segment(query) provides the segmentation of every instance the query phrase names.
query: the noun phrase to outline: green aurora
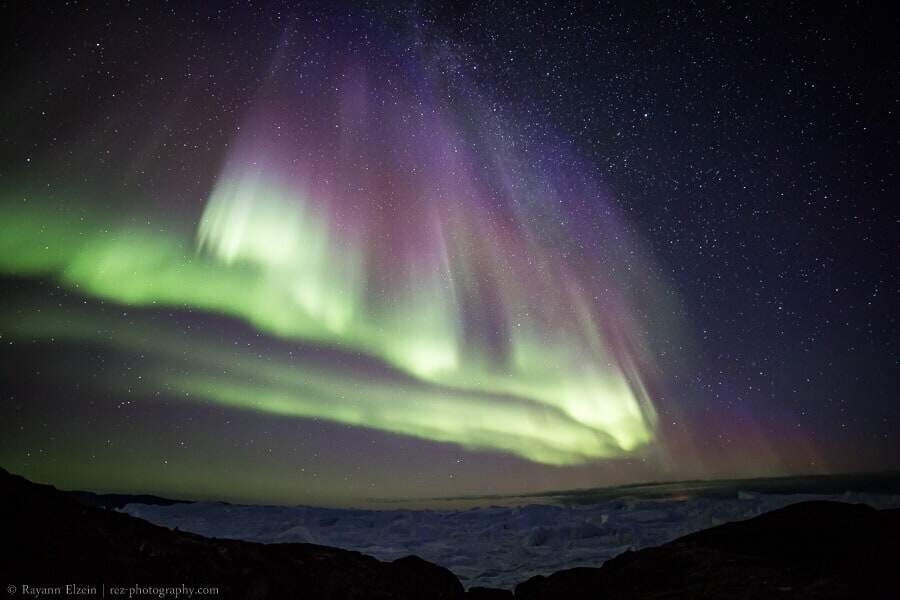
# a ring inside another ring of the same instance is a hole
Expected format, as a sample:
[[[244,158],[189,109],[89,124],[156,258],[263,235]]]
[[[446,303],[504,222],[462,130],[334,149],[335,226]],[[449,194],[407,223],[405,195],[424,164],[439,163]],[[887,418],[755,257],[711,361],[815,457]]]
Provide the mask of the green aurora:
[[[332,214],[313,210],[309,199],[282,185],[248,177],[224,178],[212,193],[194,239],[136,219],[108,219],[81,207],[77,216],[28,199],[0,203],[5,232],[0,247],[0,273],[55,280],[77,294],[132,307],[170,307],[235,317],[274,337],[379,360],[394,376],[374,381],[334,367],[219,349],[201,336],[187,341],[164,329],[143,330],[88,315],[74,321],[51,309],[0,316],[3,335],[14,338],[90,341],[158,357],[140,381],[145,390],[240,409],[301,418],[317,418],[453,444],[476,450],[500,451],[548,465],[573,465],[632,453],[653,440],[656,416],[633,362],[614,356],[591,314],[584,290],[553,270],[538,248],[528,249],[538,265],[524,273],[501,249],[480,250],[465,237],[474,225],[445,218],[436,250],[405,264],[405,279],[374,303],[366,242],[338,232]],[[466,337],[466,306],[481,301],[485,265],[502,307],[510,338],[501,361]],[[180,365],[180,369],[158,368],[162,363]],[[115,390],[114,376],[103,384]]]

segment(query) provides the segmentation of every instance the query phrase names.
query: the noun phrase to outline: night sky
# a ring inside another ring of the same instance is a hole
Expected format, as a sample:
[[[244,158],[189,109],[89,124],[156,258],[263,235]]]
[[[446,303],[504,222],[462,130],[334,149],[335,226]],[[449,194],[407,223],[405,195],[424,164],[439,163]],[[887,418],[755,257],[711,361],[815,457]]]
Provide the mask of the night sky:
[[[378,499],[498,494],[664,480],[900,469],[898,382],[898,163],[896,19],[871,6],[778,3],[774,6],[673,3],[671,8],[626,2],[572,5],[514,2],[380,5],[376,3],[14,3],[3,8],[0,133],[0,466],[61,487],[259,502],[365,504]]]

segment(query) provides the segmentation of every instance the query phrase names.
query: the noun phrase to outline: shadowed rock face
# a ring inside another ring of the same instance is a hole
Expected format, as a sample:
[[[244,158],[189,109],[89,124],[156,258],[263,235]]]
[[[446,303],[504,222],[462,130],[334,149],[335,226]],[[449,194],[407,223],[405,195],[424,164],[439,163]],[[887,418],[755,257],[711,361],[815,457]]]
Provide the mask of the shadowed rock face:
[[[219,597],[255,599],[259,598],[388,599],[455,599],[464,597],[462,585],[451,572],[413,556],[385,563],[359,553],[309,544],[264,544],[204,538],[196,535],[169,530],[120,513],[81,505],[52,487],[34,484],[0,469],[0,528],[5,557],[0,563],[0,578],[4,584],[40,586],[74,583],[91,585],[158,586],[214,586],[220,589]]]
[[[491,588],[480,586],[473,586],[467,590],[466,596],[466,600],[513,600],[514,596],[511,590]]]
[[[516,587],[515,597],[522,600],[591,599],[632,599],[697,598],[712,599],[803,598],[900,598],[900,510],[878,511],[868,506],[829,502],[805,502],[774,511],[746,521],[730,523],[692,534],[661,546],[623,554],[606,562],[601,568],[581,568],[561,571],[547,577],[534,577]]]
[[[163,528],[121,513],[83,505],[53,487],[34,484],[0,469],[1,583],[36,587],[69,583],[93,585],[216,587],[223,598],[410,599],[513,598],[510,591],[474,587],[466,594],[457,578],[448,570],[412,556],[387,563],[359,553],[310,544],[265,544],[208,538]],[[517,586],[514,597],[521,600],[702,598],[707,599],[805,598],[900,598],[900,510],[878,511],[867,506],[828,502],[805,502],[744,521],[731,523],[689,535],[661,546],[623,554],[596,568],[579,568],[533,578]]]

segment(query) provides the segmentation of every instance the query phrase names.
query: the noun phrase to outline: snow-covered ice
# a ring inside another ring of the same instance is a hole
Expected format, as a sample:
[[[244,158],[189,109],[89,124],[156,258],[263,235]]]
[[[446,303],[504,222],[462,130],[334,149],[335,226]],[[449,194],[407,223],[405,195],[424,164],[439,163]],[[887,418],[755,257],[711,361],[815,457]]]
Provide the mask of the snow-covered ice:
[[[652,499],[616,499],[588,505],[565,506],[541,504],[512,507],[487,507],[464,510],[374,510],[240,505],[204,502],[164,505],[128,504],[122,511],[157,524],[207,536],[262,542],[306,542],[360,551],[386,561],[413,554],[452,570],[467,588],[475,585],[510,588],[532,576],[578,566],[599,566],[602,562],[626,550],[658,545],[684,535],[729,521],[742,520],[800,501],[815,499],[868,504],[876,508],[900,507],[900,496],[849,492],[838,495],[804,494],[777,495],[740,492],[730,498]]]

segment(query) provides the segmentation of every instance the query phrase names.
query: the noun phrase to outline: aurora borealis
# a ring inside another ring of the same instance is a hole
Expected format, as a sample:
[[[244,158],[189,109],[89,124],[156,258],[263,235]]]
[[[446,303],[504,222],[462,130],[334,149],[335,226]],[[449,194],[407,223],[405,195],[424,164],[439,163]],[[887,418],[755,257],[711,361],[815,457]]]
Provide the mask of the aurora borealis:
[[[572,271],[558,249],[547,247],[520,216],[534,190],[517,191],[503,177],[520,156],[490,151],[483,134],[467,140],[444,101],[422,116],[407,118],[437,84],[419,83],[397,93],[411,104],[378,102],[389,92],[363,81],[400,79],[395,70],[367,65],[368,78],[322,78],[318,92],[339,88],[334,101],[348,105],[336,117],[317,103],[308,110],[319,125],[291,134],[274,98],[287,104],[304,100],[282,91],[276,76],[263,89],[204,205],[193,240],[139,225],[108,223],[87,214],[72,223],[28,197],[7,203],[4,218],[16,235],[8,237],[3,268],[8,274],[51,277],[81,294],[126,305],[184,307],[245,320],[263,334],[362,355],[396,371],[397,381],[365,384],[350,373],[241,356],[218,356],[213,347],[192,351],[187,373],[177,377],[148,373],[144,385],[151,392],[162,387],[223,405],[287,416],[314,417],[484,450],[499,450],[547,464],[574,464],[631,453],[652,441],[655,413],[642,381],[629,324],[634,321],[622,294],[590,289]],[[97,340],[76,325],[48,326],[44,315],[32,322],[17,315],[6,320],[11,335]],[[183,351],[178,345],[152,342],[161,332],[135,340],[129,331],[107,330],[103,342],[156,355]],[[557,187],[547,175],[534,171],[530,185],[553,192]],[[339,149],[323,158],[302,158],[322,147]],[[335,85],[340,82],[370,100],[363,102]],[[227,369],[229,376],[211,376],[202,367]]]
[[[571,45],[527,37],[508,20],[520,20],[538,31],[546,20],[515,7],[506,18],[478,11],[389,10],[378,7],[198,8],[194,13],[149,8],[46,8],[47,15],[17,15],[31,24],[8,55],[20,57],[6,77],[0,220],[0,338],[4,345],[3,466],[41,480],[66,486],[256,501],[358,503],[374,498],[509,493],[647,479],[792,473],[882,467],[894,444],[889,390],[868,380],[879,359],[865,365],[839,357],[865,393],[851,411],[821,365],[836,362],[815,340],[833,310],[856,310],[852,323],[869,323],[885,301],[839,309],[800,288],[861,290],[883,277],[883,257],[821,281],[800,248],[819,228],[782,235],[774,213],[781,184],[762,186],[758,167],[693,153],[705,143],[732,157],[741,146],[684,124],[674,107],[688,88],[660,85],[656,101],[635,81],[656,70],[634,63],[631,72],[595,61],[589,80],[560,66],[585,51],[585,37]],[[828,449],[829,432],[846,430],[854,414],[860,435]],[[746,227],[734,211],[774,220]],[[760,143],[766,152],[783,142],[774,130]],[[718,85],[712,73],[697,75],[697,89]],[[747,249],[758,234],[772,242],[770,250]],[[601,27],[612,49],[614,17]],[[672,65],[688,64],[672,49]]]

